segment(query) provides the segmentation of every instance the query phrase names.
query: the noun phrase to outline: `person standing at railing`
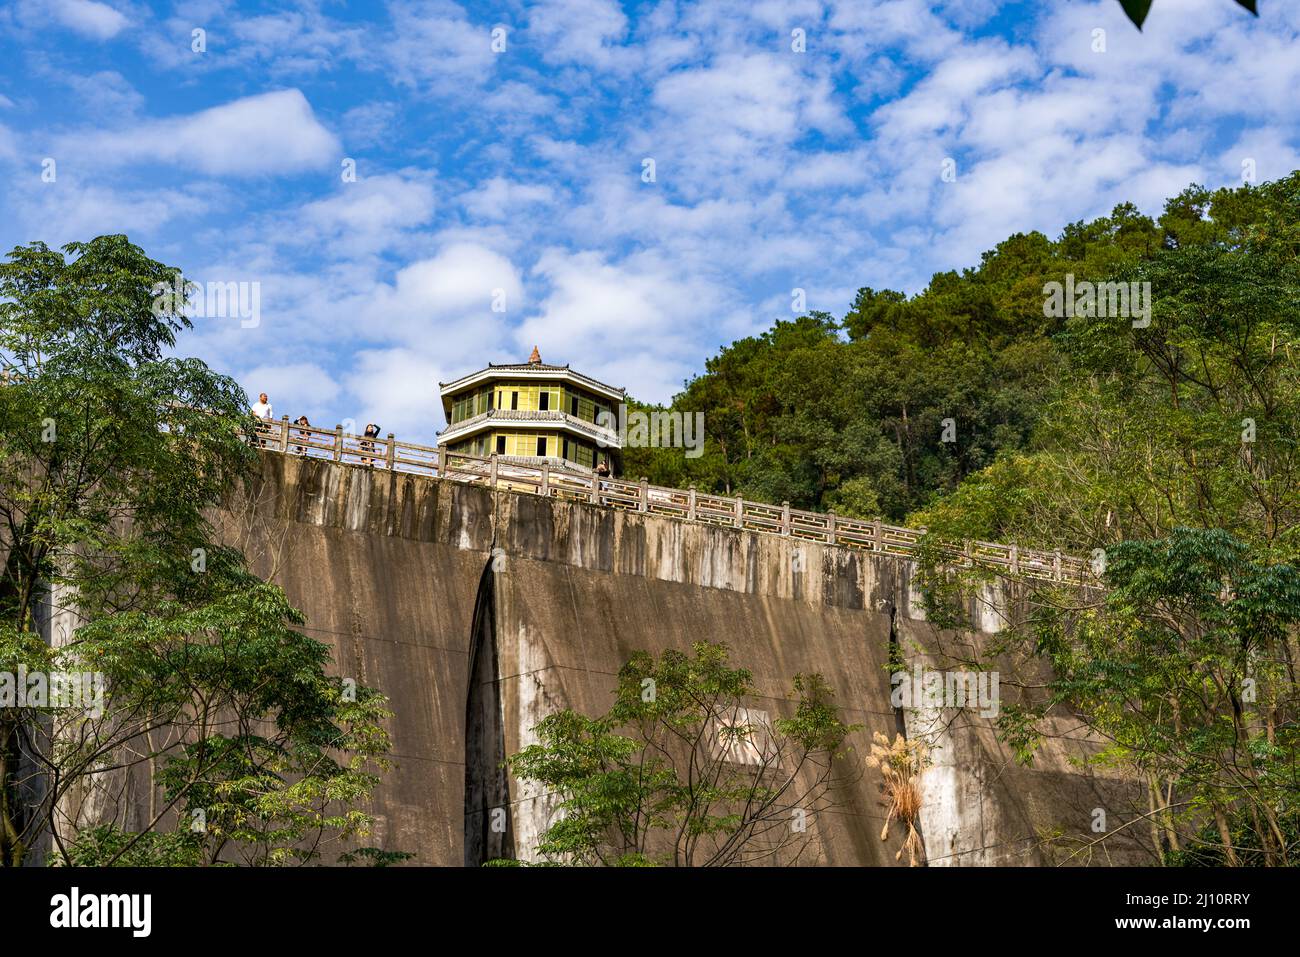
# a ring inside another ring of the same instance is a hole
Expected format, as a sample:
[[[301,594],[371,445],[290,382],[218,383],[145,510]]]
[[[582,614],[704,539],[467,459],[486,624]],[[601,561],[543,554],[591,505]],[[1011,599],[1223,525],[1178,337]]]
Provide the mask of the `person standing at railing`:
[[[372,440],[379,436],[379,425],[371,423],[365,427],[364,434],[365,438],[360,444],[363,454],[361,461],[366,467],[373,467],[373,457],[368,457],[363,453],[369,453],[373,456],[375,446]]]
[[[267,393],[263,392],[259,394],[259,401],[251,406],[251,414],[258,422],[255,428],[259,436],[256,443],[260,447],[266,447],[264,436],[266,430],[265,421],[273,418],[273,409],[269,401]]]
[[[294,424],[296,425],[310,428],[310,423],[307,415],[300,415]],[[310,433],[305,429],[299,429],[298,436],[301,441],[306,442],[310,441]],[[305,445],[295,445],[295,451],[297,455],[304,456],[308,453]]]

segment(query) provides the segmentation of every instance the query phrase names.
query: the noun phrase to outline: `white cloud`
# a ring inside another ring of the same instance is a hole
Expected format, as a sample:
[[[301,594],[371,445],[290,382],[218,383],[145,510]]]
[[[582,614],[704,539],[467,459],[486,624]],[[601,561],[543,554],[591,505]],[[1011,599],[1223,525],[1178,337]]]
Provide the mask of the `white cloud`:
[[[398,271],[390,296],[379,308],[386,309],[394,306],[436,317],[447,317],[490,309],[494,289],[503,289],[509,298],[519,300],[522,290],[518,272],[508,259],[490,249],[469,243],[458,243],[444,249],[435,257],[415,262]]]
[[[623,385],[639,398],[665,399],[677,391],[698,360],[699,333],[706,328],[716,329],[734,319],[735,302],[723,288],[689,271],[683,262],[669,261],[656,254],[640,254],[614,264],[595,251],[571,253],[557,248],[543,251],[533,272],[551,290],[537,311],[512,331],[520,355],[536,343],[548,361],[567,363],[614,385]]]
[[[863,216],[857,227],[845,224],[864,244],[874,238],[883,244],[871,258],[898,262],[893,284],[915,289],[934,270],[964,266],[1011,232],[1037,228],[1054,236],[1066,222],[1105,214],[1117,203],[1128,199],[1154,215],[1165,199],[1195,180],[1214,186],[1239,182],[1242,146],[1221,159],[1214,144],[1226,117],[1280,118],[1289,107],[1281,88],[1300,65],[1270,62],[1277,51],[1295,46],[1294,30],[1267,34],[1233,5],[1212,0],[1188,0],[1186,11],[1138,34],[1112,0],[1051,7],[1025,44],[996,38],[963,39],[910,90],[875,110],[870,119],[876,134],[861,156],[870,178],[857,193],[838,196],[835,211]],[[902,2],[838,11],[832,21],[854,30],[892,22],[905,6]],[[1274,176],[1295,152],[1282,136],[1259,139],[1260,151],[1278,160],[1267,175]],[[956,182],[941,181],[941,162],[950,156],[958,162]],[[910,37],[901,42],[913,57],[924,57],[924,44]],[[1106,52],[1092,50],[1096,29],[1105,30]],[[1243,84],[1221,82],[1227,76],[1244,78]],[[929,270],[912,273],[923,262]]]
[[[174,5],[172,16],[146,24],[137,35],[137,48],[159,71],[182,71],[190,77],[242,69],[253,72],[261,84],[268,78],[293,82],[337,69],[341,64],[376,65],[379,42],[372,37],[372,28],[352,18],[332,18],[316,2],[296,4],[297,9],[248,16],[236,4],[220,0],[185,0]],[[192,31],[199,27],[206,31],[207,52],[192,51]]]
[[[331,196],[304,204],[289,238],[293,242],[310,244],[322,252],[335,256],[372,253],[405,241],[404,231],[427,222],[433,216],[435,205],[434,189],[427,177],[409,178],[399,174],[383,174],[375,176],[360,175],[356,182],[339,182]]]
[[[791,188],[816,190],[834,187],[847,187],[864,184],[871,176],[869,169],[870,157],[867,150],[860,148],[851,151],[814,153],[806,158],[797,158],[792,161],[792,168],[783,176],[783,184]]]
[[[449,95],[462,94],[479,86],[491,76],[495,58],[491,48],[491,26],[472,24],[463,8],[446,0],[407,0],[390,4],[389,10],[393,25],[393,34],[384,47],[384,68],[391,71],[401,83]]]
[[[833,0],[828,24],[836,32],[832,40],[838,50],[846,56],[868,60],[882,50],[902,51],[909,59],[922,63],[937,61],[962,44],[962,35],[947,24],[931,10],[932,4],[923,0]]]
[[[339,156],[340,147],[336,137],[317,120],[307,99],[297,88],[246,97],[187,116],[143,122],[132,128],[79,134],[61,139],[57,149],[100,163],[113,164],[161,162],[192,168],[207,174],[245,176],[320,168]]]
[[[245,386],[251,404],[261,392],[267,393],[277,418],[287,414],[294,420],[305,413],[316,427],[331,428],[338,422],[333,420],[326,422],[329,417],[338,413],[330,407],[340,393],[340,386],[327,371],[316,363],[293,363],[289,364],[262,364],[238,374],[235,379]]]
[[[640,174],[642,157],[654,158],[659,186],[692,201],[719,195],[752,196],[782,175],[796,158],[797,145],[817,135],[833,137],[849,134],[853,128],[837,100],[828,72],[808,73],[798,69],[803,60],[795,54],[721,55],[708,66],[672,72],[657,83],[652,94],[653,119],[649,127],[640,127],[640,113],[630,113],[627,120],[634,130],[629,137],[631,149],[623,154],[623,162]]]
[[[58,80],[73,90],[85,110],[103,120],[110,116],[130,116],[145,104],[144,96],[117,71],[100,71],[91,75],[82,75],[64,71],[55,75]]]
[[[44,9],[60,24],[86,36],[101,40],[112,39],[128,25],[128,19],[111,5],[93,0],[45,0]]]
[[[514,182],[501,177],[493,177],[474,190],[462,196],[461,201],[468,213],[475,217],[491,220],[504,220],[534,204],[547,204],[553,202],[555,194],[551,187],[541,184],[529,184]]]
[[[540,117],[550,118],[563,117],[561,106],[557,99],[540,91],[537,86],[517,81],[503,81],[484,94],[480,101],[481,106],[495,116],[497,122],[503,121],[529,130],[529,123]]]
[[[1253,184],[1258,184],[1288,175],[1292,170],[1300,169],[1300,149],[1293,143],[1300,143],[1300,138],[1289,144],[1280,130],[1269,128],[1255,128],[1243,131],[1237,140],[1217,158],[1214,170],[1216,180],[1221,177],[1230,183],[1234,180],[1240,185],[1248,173],[1254,173]]]
[[[179,219],[198,219],[207,209],[204,199],[180,188],[115,190],[84,181],[61,164],[56,166],[57,180],[48,183],[41,181],[39,166],[27,173],[27,188],[13,195],[16,214],[8,225],[7,231],[16,242],[43,241],[53,247],[74,240],[85,240],[108,233],[126,233],[136,239],[155,237],[167,225]],[[0,134],[0,156],[6,153],[4,137]]]
[[[367,146],[378,145],[393,139],[399,110],[396,102],[370,101],[349,109],[344,115],[341,122],[346,146],[362,145]]]
[[[935,5],[935,9],[960,27],[972,27],[977,26],[985,22],[995,14],[999,5],[998,0],[943,0]]]
[[[435,384],[493,361],[522,360],[530,348],[650,399],[667,399],[717,346],[790,315],[789,289],[806,288],[810,307],[841,314],[858,284],[917,290],[937,270],[967,266],[1010,233],[1035,228],[1051,233],[1130,198],[1149,213],[1189,182],[1237,184],[1243,158],[1255,158],[1260,181],[1296,166],[1299,5],[1271,10],[1257,22],[1227,0],[1188,0],[1135,31],[1112,0],[1049,5],[1016,30],[975,31],[997,13],[993,0],[725,0],[629,5],[607,0],[554,0],[498,9],[449,0],[393,0],[386,22],[331,18],[316,5],[244,18],[221,0],[188,0],[168,21],[131,27],[138,41],[185,95],[311,84],[312,103],[292,87],[168,119],[126,120],[144,111],[124,82],[83,85],[65,126],[20,125],[43,93],[25,87],[12,134],[0,127],[0,157],[24,162],[4,198],[25,238],[81,238],[99,226],[140,231],[160,257],[197,267],[197,275],[262,281],[262,327],[208,322],[186,341],[224,368],[251,369],[314,421],[373,420],[413,441],[429,441],[441,420]],[[59,156],[59,189],[41,190],[32,157]],[[190,22],[208,24],[211,56],[196,58],[188,51]],[[511,28],[506,55],[492,54],[490,30],[500,19]],[[345,155],[359,158],[359,182],[341,183],[337,163]],[[808,55],[789,51],[789,29],[808,29]],[[257,176],[306,170],[314,174],[263,186]],[[641,182],[642,158],[656,159],[658,182]],[[945,157],[958,160],[956,183],[939,178]],[[1093,29],[1107,30],[1107,52],[1092,53]],[[491,311],[493,289],[505,290],[507,312]]]
[[[982,105],[982,98],[989,90],[999,90],[1030,77],[1037,73],[1034,55],[1027,50],[1008,50],[1000,44],[989,43],[968,49],[947,59],[906,95],[876,110],[872,117],[879,136],[890,149],[906,149],[937,134],[949,133],[962,127],[975,109]]]
[[[350,394],[356,397],[356,422],[374,422],[380,426],[382,434],[393,433],[399,440],[432,446],[436,444],[436,431],[445,426],[439,395],[439,381],[447,381],[470,370],[438,359],[418,350],[399,347],[395,348],[361,350],[354,356],[346,380]],[[480,359],[472,368],[479,368],[483,363]]]
[[[240,317],[195,318],[194,327],[181,342],[188,355],[195,355],[221,369],[245,369],[254,355],[260,364],[270,366],[296,366],[306,362],[331,367],[349,365],[351,352],[366,345],[370,331],[359,316],[371,300],[376,283],[374,269],[349,263],[316,263],[310,269],[294,270],[273,250],[241,244],[226,257],[209,261],[182,261],[188,279],[200,283],[257,283],[260,309],[256,326],[246,326]],[[306,409],[311,403],[314,388],[308,378],[303,392],[285,396]]]
[[[472,364],[482,358],[483,351],[502,341],[507,316],[517,315],[524,306],[524,291],[519,272],[508,258],[487,247],[470,242],[455,242],[444,247],[433,257],[413,262],[398,271],[392,283],[380,284],[369,293],[358,318],[372,342],[396,342],[430,354]],[[494,301],[503,305],[505,312],[493,310]]]
[[[627,34],[628,20],[616,0],[542,0],[528,8],[528,40],[540,51],[544,60],[551,63],[585,63],[601,68],[611,68],[621,57],[625,62],[631,52],[618,44]]]

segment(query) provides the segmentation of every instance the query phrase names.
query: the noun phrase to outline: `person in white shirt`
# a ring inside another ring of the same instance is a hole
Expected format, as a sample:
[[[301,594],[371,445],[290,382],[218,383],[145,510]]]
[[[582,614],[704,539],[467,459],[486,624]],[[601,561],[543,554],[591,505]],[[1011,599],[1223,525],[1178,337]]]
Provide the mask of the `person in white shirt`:
[[[269,401],[267,393],[259,393],[259,401],[251,406],[251,413],[256,420],[259,420],[258,425],[264,420],[268,420],[273,418],[273,409]],[[258,447],[266,447],[265,439],[260,437],[255,440]],[[261,427],[257,431],[261,432]]]

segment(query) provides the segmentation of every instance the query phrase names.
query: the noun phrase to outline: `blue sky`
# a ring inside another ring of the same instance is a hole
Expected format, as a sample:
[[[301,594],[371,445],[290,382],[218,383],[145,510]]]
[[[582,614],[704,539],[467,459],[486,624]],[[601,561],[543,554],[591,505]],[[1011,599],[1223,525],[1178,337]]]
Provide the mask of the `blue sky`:
[[[667,400],[719,346],[792,315],[792,289],[805,289],[807,308],[842,315],[860,285],[917,291],[933,272],[976,264],[980,253],[1016,230],[1058,230],[1130,199],[1151,214],[1188,183],[1239,184],[1246,159],[1263,181],[1300,167],[1300,4],[1264,1],[1258,21],[1227,0],[1159,0],[1140,35],[1111,0],[1046,3],[768,0],[618,3],[614,0],[515,2],[234,3],[217,0],[4,0],[0,11],[0,243],[63,242],[119,231],[198,282],[258,282],[261,315],[255,328],[234,318],[200,318],[182,348],[272,398],[277,413],[308,414],[318,425],[373,421],[411,441],[429,441],[443,424],[436,384],[495,361],[521,361],[536,343],[546,361],[567,363],[649,400]],[[493,29],[504,28],[505,50],[493,51]],[[206,50],[193,51],[195,29],[205,30]],[[654,182],[643,180],[644,160],[654,160]],[[341,174],[355,160],[355,183]]]

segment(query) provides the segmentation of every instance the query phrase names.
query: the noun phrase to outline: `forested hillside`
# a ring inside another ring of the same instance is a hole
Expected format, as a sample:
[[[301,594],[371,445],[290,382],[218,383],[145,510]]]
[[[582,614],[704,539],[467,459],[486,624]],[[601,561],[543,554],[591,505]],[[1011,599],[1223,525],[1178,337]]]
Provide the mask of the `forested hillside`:
[[[1211,192],[1194,185],[1170,200],[1154,222],[1127,203],[1095,222],[1069,224],[1054,241],[1037,233],[1010,236],[963,273],[941,273],[916,297],[862,288],[847,316],[806,315],[723,349],[674,401],[676,409],[704,412],[707,453],[691,461],[675,450],[629,450],[628,470],[666,484],[698,483],[699,487],[928,528],[928,544],[975,538],[1056,548],[1088,555],[1106,587],[1088,594],[1035,587],[1023,621],[1007,622],[997,645],[1004,655],[978,664],[1000,672],[1003,685],[1041,685],[1040,663],[1050,664],[1049,697],[1031,707],[1003,706],[998,735],[1027,763],[1053,727],[1052,708],[1064,708],[1108,746],[1097,760],[1147,783],[1147,812],[1104,827],[1148,829],[1157,858],[1167,864],[1295,865],[1300,838],[1295,632],[1300,612],[1300,176],[1299,172],[1267,185]],[[950,567],[936,547],[922,574],[930,620],[959,628],[989,569]],[[1129,310],[1049,308],[1049,293],[1091,282],[1123,283],[1150,296]],[[1063,860],[1090,859],[1094,846],[1067,847]]]
[[[1276,545],[1284,558],[1294,554],[1300,297],[1300,172],[1264,186],[1210,191],[1194,185],[1169,200],[1156,221],[1125,203],[1100,220],[1067,224],[1054,241],[1037,232],[1012,235],[960,273],[937,273],[924,291],[910,298],[891,290],[861,289],[845,317],[816,313],[778,322],[767,332],[725,347],[673,402],[674,410],[705,413],[705,455],[690,461],[677,450],[631,449],[626,471],[662,484],[685,485],[844,514],[909,522],[949,534],[1083,549],[1124,538],[1156,536],[1178,525],[1220,527]],[[1153,303],[1149,325],[1135,328],[1129,316],[1045,316],[1046,285],[1074,281],[1149,282]]]

